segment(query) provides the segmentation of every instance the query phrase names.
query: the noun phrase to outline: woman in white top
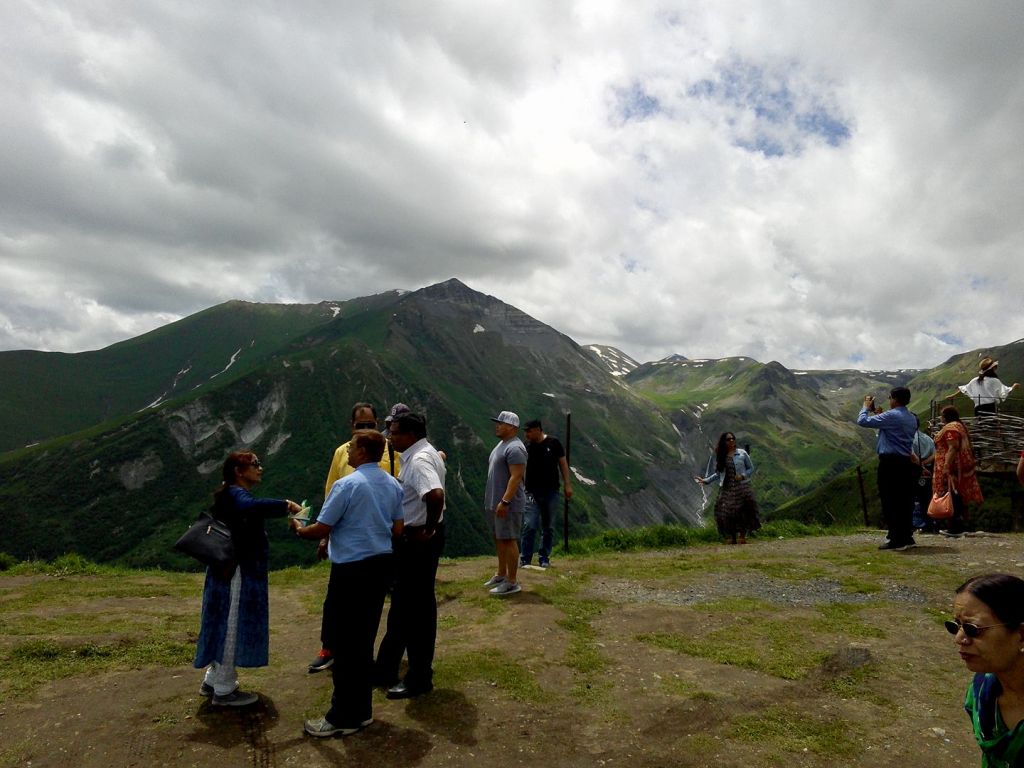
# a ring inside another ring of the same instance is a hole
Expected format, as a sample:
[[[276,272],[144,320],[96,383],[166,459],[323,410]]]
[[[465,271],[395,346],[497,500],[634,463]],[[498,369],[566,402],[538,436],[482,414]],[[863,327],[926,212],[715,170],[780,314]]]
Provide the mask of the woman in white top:
[[[997,376],[998,361],[988,357],[982,359],[979,365],[979,374],[965,385],[959,386],[955,392],[945,398],[951,400],[961,393],[972,399],[974,403],[974,415],[995,413],[997,403],[1000,403],[1008,397],[1011,392],[1019,387],[1019,383],[1015,383],[1011,386],[1004,385]]]

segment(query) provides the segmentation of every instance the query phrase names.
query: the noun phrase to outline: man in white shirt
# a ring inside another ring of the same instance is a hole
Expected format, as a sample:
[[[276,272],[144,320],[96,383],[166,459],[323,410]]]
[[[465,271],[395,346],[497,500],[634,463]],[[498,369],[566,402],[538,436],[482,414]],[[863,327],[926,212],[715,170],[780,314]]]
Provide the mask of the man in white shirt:
[[[432,691],[432,663],[436,644],[437,610],[435,583],[438,562],[444,548],[445,464],[439,452],[426,440],[426,420],[418,414],[408,413],[391,420],[389,431],[390,440],[395,450],[401,453],[399,480],[403,489],[404,529],[402,539],[396,543],[396,578],[387,620],[387,630],[378,650],[376,662],[376,682],[389,688],[386,695],[390,699],[403,699],[421,695]],[[404,680],[398,681],[399,664],[405,652],[408,656],[408,669]]]

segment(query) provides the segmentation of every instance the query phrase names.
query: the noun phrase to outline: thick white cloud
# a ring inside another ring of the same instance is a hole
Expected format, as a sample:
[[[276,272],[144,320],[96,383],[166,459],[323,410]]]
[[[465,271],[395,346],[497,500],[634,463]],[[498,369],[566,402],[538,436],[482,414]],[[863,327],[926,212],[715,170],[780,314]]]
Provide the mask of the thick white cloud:
[[[1024,120],[1024,53],[1019,43],[1024,7],[1014,1],[969,7],[928,3],[544,3],[261,2],[220,4],[13,1],[0,13],[0,348],[84,349],[102,346],[226,299],[312,302],[424,285],[453,276],[521,308],[581,341],[616,344],[635,357],[746,355],[795,367],[920,367],[934,365],[957,351],[1022,338],[1024,162],[1018,135]]]

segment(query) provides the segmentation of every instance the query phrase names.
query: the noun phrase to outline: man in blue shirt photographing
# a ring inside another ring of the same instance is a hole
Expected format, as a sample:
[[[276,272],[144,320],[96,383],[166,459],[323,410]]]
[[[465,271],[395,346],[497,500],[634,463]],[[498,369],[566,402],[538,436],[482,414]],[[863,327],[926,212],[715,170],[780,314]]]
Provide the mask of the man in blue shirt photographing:
[[[883,517],[889,528],[888,540],[878,548],[882,550],[904,551],[915,544],[912,535],[912,521],[915,485],[914,466],[911,459],[913,440],[917,429],[915,416],[906,408],[911,398],[910,390],[905,387],[896,387],[890,393],[889,410],[877,413],[872,395],[866,396],[857,419],[857,425],[878,430],[877,451],[879,459],[877,481]]]

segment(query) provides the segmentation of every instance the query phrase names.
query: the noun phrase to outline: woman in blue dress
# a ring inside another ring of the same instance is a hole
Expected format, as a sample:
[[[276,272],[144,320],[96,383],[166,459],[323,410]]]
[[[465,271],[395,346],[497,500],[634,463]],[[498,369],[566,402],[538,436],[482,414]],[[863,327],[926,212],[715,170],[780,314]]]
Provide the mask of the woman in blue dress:
[[[301,512],[301,506],[290,500],[260,499],[251,494],[251,489],[262,480],[263,466],[254,452],[231,452],[222,467],[223,484],[215,493],[211,514],[231,528],[236,564],[226,567],[208,566],[204,588],[200,630],[194,662],[196,668],[207,667],[200,693],[211,698],[213,706],[245,706],[258,702],[258,694],[239,690],[236,667],[259,667],[268,665],[269,627],[268,586],[268,562],[269,546],[263,519]]]

